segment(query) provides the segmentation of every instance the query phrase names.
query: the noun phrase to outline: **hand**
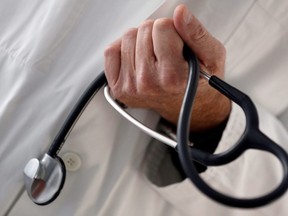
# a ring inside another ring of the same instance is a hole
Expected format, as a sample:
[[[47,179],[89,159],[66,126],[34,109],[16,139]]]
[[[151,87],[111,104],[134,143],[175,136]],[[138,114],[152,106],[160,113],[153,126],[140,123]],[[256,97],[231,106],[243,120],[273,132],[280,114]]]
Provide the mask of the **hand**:
[[[172,123],[177,124],[179,114],[188,76],[188,65],[182,54],[184,42],[192,49],[199,59],[201,69],[211,74],[223,77],[224,73],[225,57],[225,48],[220,42],[210,35],[202,25],[187,9],[184,5],[180,5],[175,9],[173,19],[164,18],[155,20],[149,20],[142,23],[139,27],[128,30],[123,36],[108,47],[105,52],[105,71],[108,82],[114,97],[129,107],[140,107],[155,110],[164,118]],[[200,79],[192,114],[191,125],[191,131],[198,132],[213,128],[226,119],[230,112],[230,101],[215,90],[211,88],[205,80]]]

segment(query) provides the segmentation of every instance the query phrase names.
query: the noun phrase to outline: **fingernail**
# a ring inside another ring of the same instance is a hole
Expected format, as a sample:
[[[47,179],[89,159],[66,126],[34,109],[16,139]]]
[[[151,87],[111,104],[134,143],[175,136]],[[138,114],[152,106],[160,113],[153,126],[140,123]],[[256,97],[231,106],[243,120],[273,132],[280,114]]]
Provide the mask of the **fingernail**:
[[[185,24],[190,24],[191,21],[193,17],[192,13],[185,7],[185,9],[183,15],[184,20]]]

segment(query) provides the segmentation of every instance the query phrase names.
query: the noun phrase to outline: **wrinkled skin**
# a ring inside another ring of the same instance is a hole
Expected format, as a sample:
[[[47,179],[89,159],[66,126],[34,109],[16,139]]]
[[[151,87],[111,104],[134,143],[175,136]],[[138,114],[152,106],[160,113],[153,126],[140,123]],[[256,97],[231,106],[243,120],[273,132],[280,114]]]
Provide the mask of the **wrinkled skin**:
[[[129,107],[140,107],[154,110],[159,113],[162,117],[176,125],[185,89],[188,76],[188,65],[183,56],[183,46],[185,42],[192,49],[199,59],[201,69],[209,73],[217,76],[223,79],[226,53],[224,46],[207,31],[204,27],[187,9],[185,5],[179,5],[174,12],[173,19],[163,18],[155,20],[148,20],[144,22],[137,28],[130,29],[120,38],[109,46],[105,51],[105,71],[110,88],[114,97]],[[206,80],[200,79],[193,110],[191,122],[191,131],[196,132],[201,132],[215,127],[226,119],[230,113],[231,105],[229,100],[208,85]]]

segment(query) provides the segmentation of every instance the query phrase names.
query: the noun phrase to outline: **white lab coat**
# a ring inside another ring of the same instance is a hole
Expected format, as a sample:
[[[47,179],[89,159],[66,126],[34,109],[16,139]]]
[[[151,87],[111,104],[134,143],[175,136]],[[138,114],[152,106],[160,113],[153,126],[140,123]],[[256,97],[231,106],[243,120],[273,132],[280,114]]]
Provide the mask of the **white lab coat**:
[[[288,194],[270,205],[252,210],[241,210],[223,206],[205,197],[187,180],[160,187],[158,184],[169,169],[168,153],[162,145],[153,143],[148,147],[151,139],[118,115],[105,101],[102,92],[93,99],[75,127],[60,154],[71,159],[73,163],[67,172],[67,179],[61,194],[53,203],[47,206],[38,206],[32,203],[23,189],[23,169],[29,158],[38,157],[45,152],[74,104],[89,83],[103,68],[103,53],[105,46],[121,35],[127,28],[136,26],[147,17],[171,16],[173,10],[178,3],[185,2],[212,34],[225,44],[227,51],[226,77],[229,82],[249,94],[258,105],[260,118],[261,130],[288,150],[288,134],[285,128],[288,124],[287,72],[288,35],[287,31],[288,17],[288,2],[283,0],[274,1],[254,0],[239,1],[235,0],[189,0],[185,1],[171,0],[107,0],[103,1],[77,0],[24,1],[12,0],[1,0],[0,5],[0,182],[0,215],[60,215],[138,216],[227,215],[277,215],[284,216],[288,214]],[[269,155],[254,151],[250,152],[229,165],[217,168],[210,168],[201,176],[207,181],[221,191],[240,197],[258,195],[272,188],[281,176],[281,166]],[[234,144],[241,133],[245,124],[241,110],[234,105],[229,120],[216,152],[220,152]],[[139,119],[151,127],[155,126],[158,120],[157,114],[144,110],[131,110]]]

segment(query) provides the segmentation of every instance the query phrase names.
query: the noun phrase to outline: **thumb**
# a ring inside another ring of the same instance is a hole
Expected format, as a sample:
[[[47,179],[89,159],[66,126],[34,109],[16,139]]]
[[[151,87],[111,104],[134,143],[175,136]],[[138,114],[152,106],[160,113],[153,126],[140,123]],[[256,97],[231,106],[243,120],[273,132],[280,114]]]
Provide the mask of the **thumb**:
[[[202,67],[209,72],[213,74],[221,75],[223,72],[225,61],[226,53],[224,47],[217,39],[213,37],[199,21],[187,8],[185,5],[180,5],[174,10],[173,20],[175,28],[178,33],[183,40],[193,51],[198,57]]]

